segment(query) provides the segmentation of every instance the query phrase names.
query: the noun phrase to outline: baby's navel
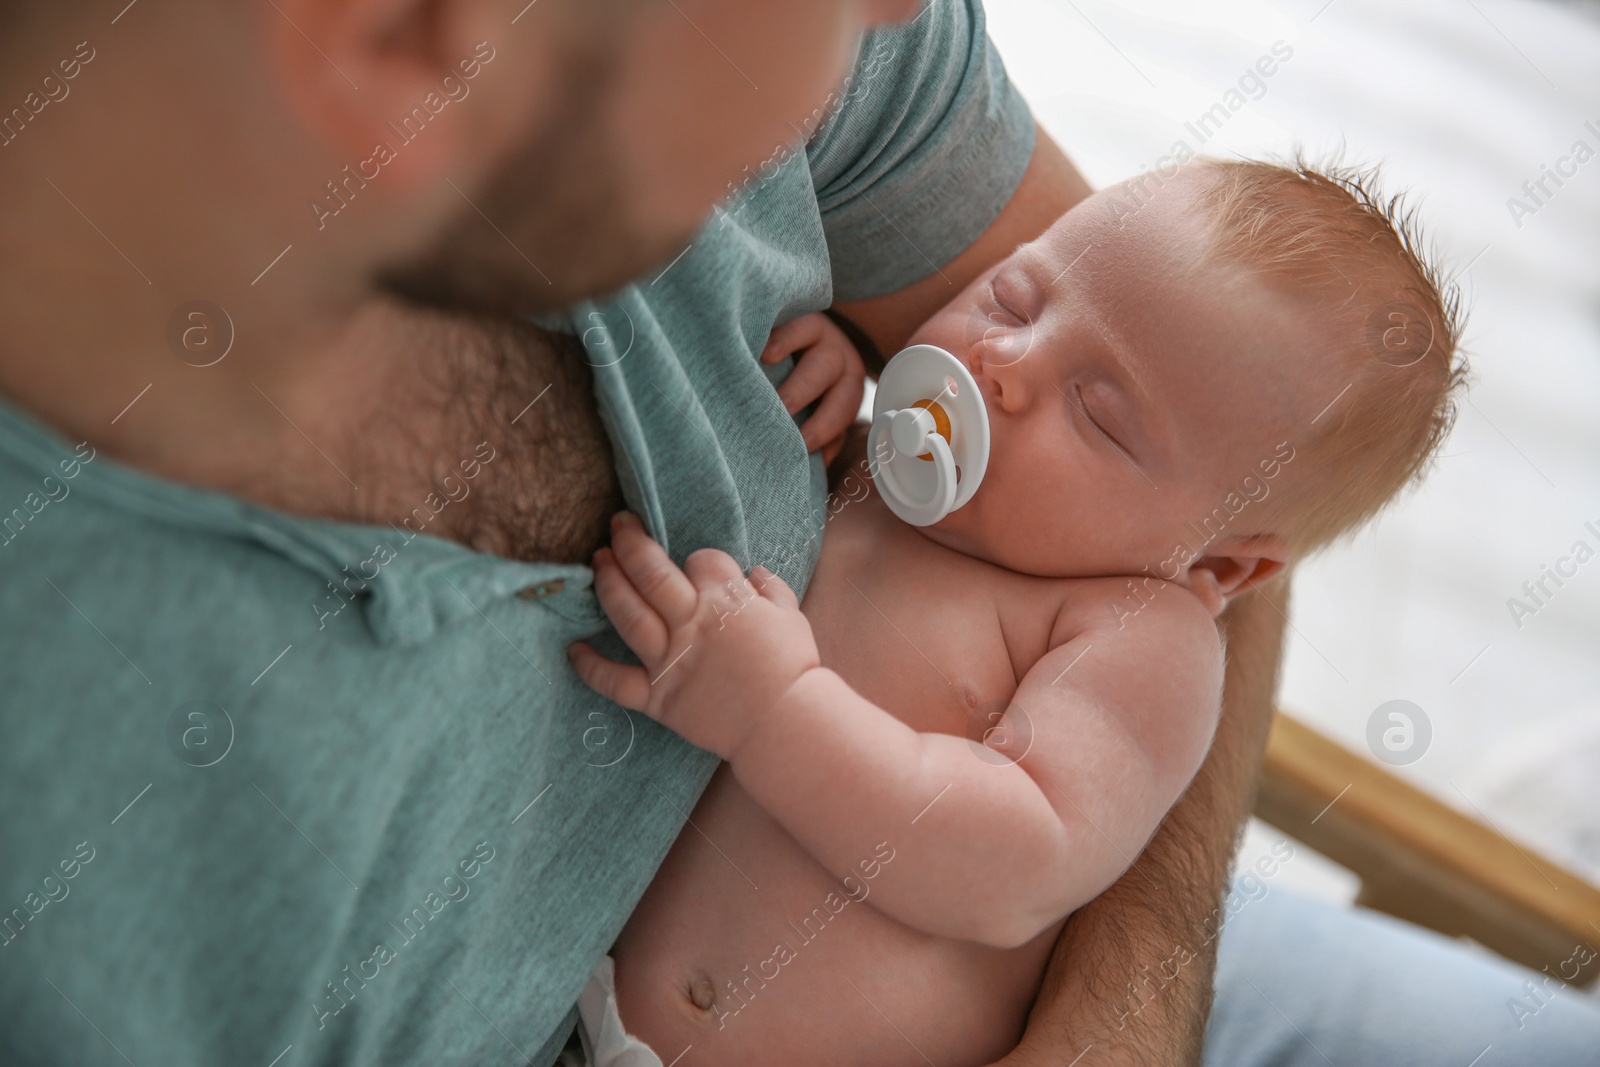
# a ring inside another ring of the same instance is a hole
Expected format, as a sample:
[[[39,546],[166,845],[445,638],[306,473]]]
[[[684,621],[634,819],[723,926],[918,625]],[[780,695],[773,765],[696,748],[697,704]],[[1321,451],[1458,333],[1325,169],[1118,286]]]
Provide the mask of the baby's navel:
[[[701,1010],[706,1011],[710,1010],[715,1000],[715,988],[709,977],[701,975],[691,979],[689,990],[689,998],[694,1005]]]

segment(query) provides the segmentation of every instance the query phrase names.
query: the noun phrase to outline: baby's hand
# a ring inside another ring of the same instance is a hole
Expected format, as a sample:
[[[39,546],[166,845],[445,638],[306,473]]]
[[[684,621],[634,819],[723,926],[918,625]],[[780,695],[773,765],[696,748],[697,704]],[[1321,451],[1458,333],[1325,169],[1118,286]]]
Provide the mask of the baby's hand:
[[[822,450],[824,462],[829,464],[843,445],[843,437],[858,413],[864,393],[865,370],[859,352],[841,329],[822,313],[811,313],[787,322],[773,331],[760,358],[765,363],[772,363],[799,352],[793,370],[776,391],[791,415],[821,397],[817,408],[800,429],[808,451]]]
[[[646,713],[695,744],[731,761],[758,721],[805,672],[820,665],[814,636],[793,592],[773,573],[758,566],[748,581],[732,557],[716,549],[699,549],[680,570],[634,515],[624,512],[612,518],[612,546],[598,550],[593,561],[597,596],[619,634],[644,663],[642,667],[608,660],[583,641],[569,646],[569,658],[584,681],[594,690],[626,707]]]

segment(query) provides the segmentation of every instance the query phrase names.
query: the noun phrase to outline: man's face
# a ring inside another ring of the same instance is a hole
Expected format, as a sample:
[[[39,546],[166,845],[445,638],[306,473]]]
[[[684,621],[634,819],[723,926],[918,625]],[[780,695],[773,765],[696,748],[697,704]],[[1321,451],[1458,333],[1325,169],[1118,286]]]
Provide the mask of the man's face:
[[[864,29],[910,16],[920,0],[643,0],[616,4],[566,56],[553,118],[500,166],[490,182],[423,253],[384,269],[379,283],[404,297],[446,308],[512,315],[551,310],[612,290],[682,252],[715,203],[782,148],[813,132],[812,113],[845,77]]]

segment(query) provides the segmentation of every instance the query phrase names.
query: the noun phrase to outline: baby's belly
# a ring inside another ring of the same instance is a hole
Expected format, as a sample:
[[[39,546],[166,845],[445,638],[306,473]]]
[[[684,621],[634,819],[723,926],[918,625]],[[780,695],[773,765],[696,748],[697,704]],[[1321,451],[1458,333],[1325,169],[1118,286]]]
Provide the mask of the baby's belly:
[[[861,860],[845,884],[831,876],[745,793],[725,765],[718,770],[615,946],[618,1005],[625,1027],[651,1045],[667,1065],[686,1052],[678,1066],[780,1063],[797,1067],[922,1067],[930,1061],[944,1067],[978,1067],[1001,1057],[1016,1045],[1060,926],[1056,925],[1022,948],[1007,951],[935,937],[902,925],[872,907],[873,877],[895,861],[891,841]]]

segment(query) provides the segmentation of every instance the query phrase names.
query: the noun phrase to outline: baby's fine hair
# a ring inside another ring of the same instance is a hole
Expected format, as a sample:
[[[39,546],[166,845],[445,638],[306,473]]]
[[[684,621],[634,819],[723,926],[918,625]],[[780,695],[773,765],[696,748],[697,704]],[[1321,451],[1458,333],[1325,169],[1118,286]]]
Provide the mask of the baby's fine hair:
[[[1469,370],[1459,345],[1464,323],[1459,290],[1440,270],[1417,225],[1415,210],[1399,195],[1380,195],[1375,171],[1332,164],[1314,168],[1299,156],[1287,164],[1245,160],[1202,160],[1195,163],[1215,175],[1201,195],[1214,223],[1213,253],[1295,293],[1330,293],[1336,334],[1349,366],[1350,387],[1321,414],[1305,442],[1295,441],[1302,476],[1284,486],[1290,547],[1297,558],[1333,543],[1374,516],[1426,473],[1453,424]]]

